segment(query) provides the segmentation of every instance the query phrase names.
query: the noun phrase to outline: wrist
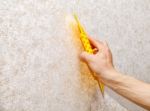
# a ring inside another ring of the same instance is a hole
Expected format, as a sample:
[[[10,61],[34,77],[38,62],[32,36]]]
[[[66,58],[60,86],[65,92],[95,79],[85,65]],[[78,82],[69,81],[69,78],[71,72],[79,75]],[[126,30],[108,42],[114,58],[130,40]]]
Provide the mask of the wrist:
[[[103,83],[107,85],[109,81],[115,81],[115,80],[119,75],[118,71],[114,68],[113,67],[111,68],[106,70],[99,74],[99,80],[103,82]]]

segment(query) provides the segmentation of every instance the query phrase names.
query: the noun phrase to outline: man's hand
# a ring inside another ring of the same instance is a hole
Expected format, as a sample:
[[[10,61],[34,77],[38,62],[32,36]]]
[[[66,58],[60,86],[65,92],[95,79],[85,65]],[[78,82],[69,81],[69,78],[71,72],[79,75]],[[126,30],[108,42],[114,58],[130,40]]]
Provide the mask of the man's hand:
[[[91,38],[89,38],[91,45],[92,45],[95,52],[94,54],[89,54],[86,52],[82,52],[82,54],[80,56],[81,59],[88,64],[92,71],[96,73],[96,78],[101,81],[110,88],[114,90],[116,92],[133,102],[149,110],[150,110],[150,84],[146,83],[143,82],[133,78],[120,73],[114,69],[112,59],[112,55],[110,50],[106,42],[103,43],[103,42],[98,41]]]
[[[94,54],[90,54],[86,52],[82,52],[80,56],[81,60],[82,60],[88,64],[88,65],[91,69],[91,70],[97,74],[96,76],[103,77],[106,73],[107,72],[113,70],[114,70],[112,56],[111,52],[106,42],[102,42],[97,40],[95,40],[89,37],[89,39],[94,51]]]

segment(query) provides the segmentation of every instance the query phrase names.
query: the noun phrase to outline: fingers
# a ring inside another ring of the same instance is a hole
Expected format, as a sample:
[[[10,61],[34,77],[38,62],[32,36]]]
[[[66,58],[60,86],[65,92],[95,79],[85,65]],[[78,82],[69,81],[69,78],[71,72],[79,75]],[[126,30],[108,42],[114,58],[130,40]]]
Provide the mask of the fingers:
[[[80,59],[83,61],[88,63],[88,62],[92,60],[93,56],[93,55],[86,52],[82,52],[80,56]]]
[[[106,48],[106,54],[109,59],[110,62],[113,63],[112,54],[108,45],[106,41],[105,40],[104,44]]]
[[[102,42],[103,41],[99,41],[94,39],[89,36],[90,37],[88,37],[90,42],[93,47],[94,45],[94,54],[98,53],[96,52],[101,52],[99,53],[103,52],[107,54],[109,58],[109,55],[111,59],[112,57],[112,56],[108,45],[106,41]]]
[[[109,58],[109,47],[106,41],[102,42],[104,43],[105,51],[106,54]]]
[[[108,43],[105,41],[103,42],[106,48],[109,49]]]
[[[93,47],[94,54],[99,53],[99,52],[102,53],[106,54],[107,57],[110,62],[113,63],[112,56],[112,54],[108,45],[106,41],[102,42],[94,39],[92,37],[88,36],[88,38],[90,42]],[[85,52],[83,52],[80,57],[81,59],[82,60],[86,62],[90,62],[88,61],[91,60],[92,56],[92,54],[89,54]]]
[[[98,49],[96,48],[93,49],[93,54],[96,54],[98,51]]]
[[[89,36],[88,37],[88,38],[91,44],[94,48],[101,49],[103,44],[103,42],[99,41],[94,39]]]

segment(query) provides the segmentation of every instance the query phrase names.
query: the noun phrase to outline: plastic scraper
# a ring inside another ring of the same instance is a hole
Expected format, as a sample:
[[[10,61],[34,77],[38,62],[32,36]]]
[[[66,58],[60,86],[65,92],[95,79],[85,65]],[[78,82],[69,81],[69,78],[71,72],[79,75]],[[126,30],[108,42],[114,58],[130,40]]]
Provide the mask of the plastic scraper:
[[[91,54],[93,54],[93,50],[87,35],[82,25],[81,25],[77,15],[75,14],[74,13],[74,18],[76,21],[80,35],[80,39],[85,50],[87,52]],[[102,95],[104,95],[104,86],[101,82],[97,81],[99,85]]]

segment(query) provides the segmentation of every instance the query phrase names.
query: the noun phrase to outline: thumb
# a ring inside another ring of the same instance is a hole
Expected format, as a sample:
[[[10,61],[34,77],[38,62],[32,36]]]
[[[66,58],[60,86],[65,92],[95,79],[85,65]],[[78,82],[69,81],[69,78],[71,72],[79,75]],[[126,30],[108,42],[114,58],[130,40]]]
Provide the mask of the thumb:
[[[93,56],[93,55],[88,53],[84,51],[84,53],[83,51],[80,55],[80,59],[83,61],[88,63],[90,60],[91,62],[91,60]]]

